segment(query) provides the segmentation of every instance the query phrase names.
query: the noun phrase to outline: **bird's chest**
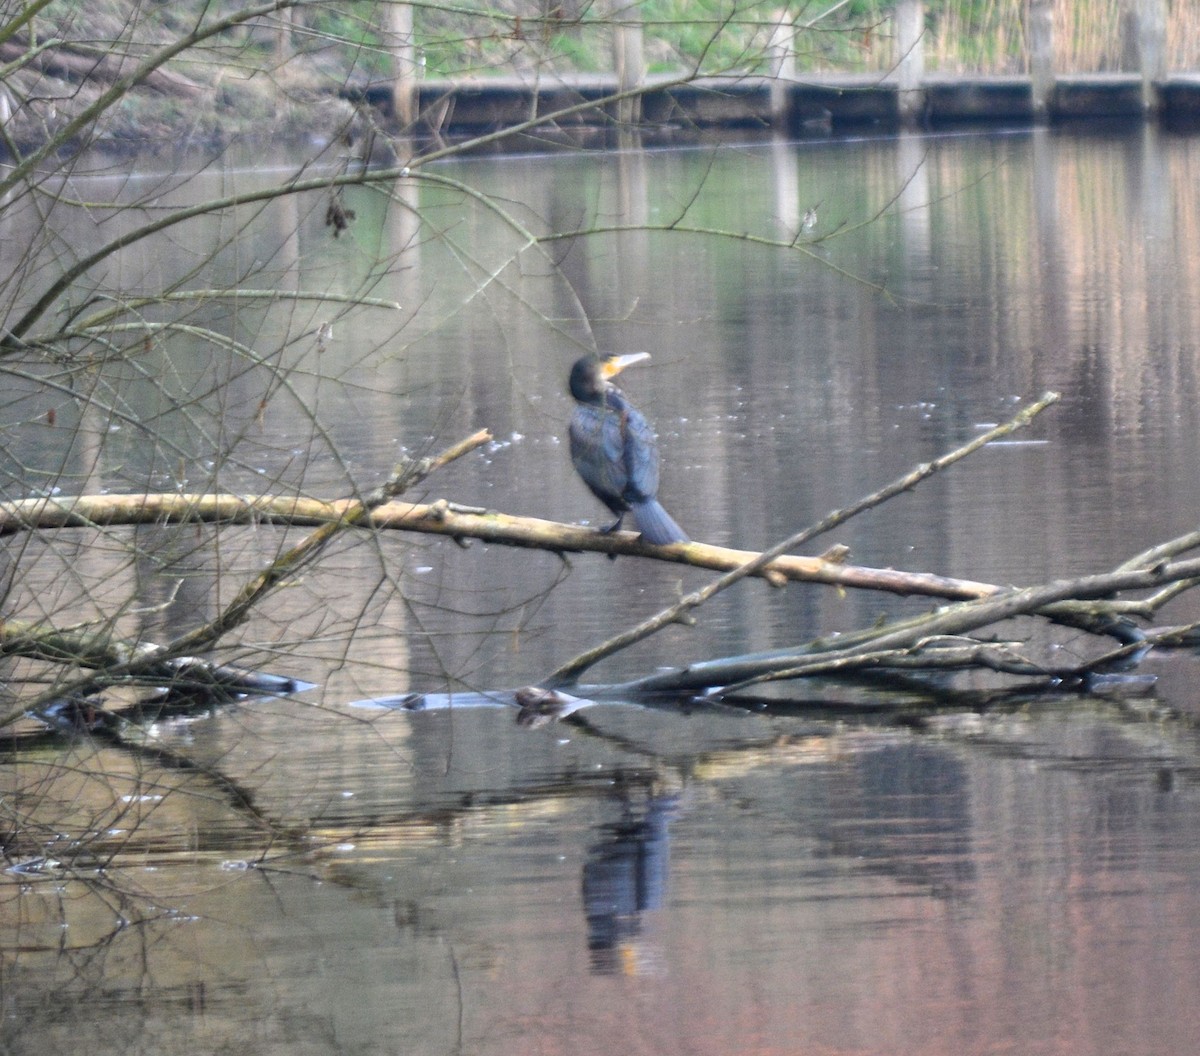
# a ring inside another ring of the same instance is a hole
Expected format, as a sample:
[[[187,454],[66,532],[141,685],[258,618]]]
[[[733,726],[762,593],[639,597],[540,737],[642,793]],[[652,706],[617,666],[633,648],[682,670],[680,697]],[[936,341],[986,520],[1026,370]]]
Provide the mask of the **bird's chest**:
[[[578,408],[571,421],[570,432],[571,453],[573,458],[601,459],[610,463],[623,463],[630,440],[630,420],[628,411],[588,406]]]

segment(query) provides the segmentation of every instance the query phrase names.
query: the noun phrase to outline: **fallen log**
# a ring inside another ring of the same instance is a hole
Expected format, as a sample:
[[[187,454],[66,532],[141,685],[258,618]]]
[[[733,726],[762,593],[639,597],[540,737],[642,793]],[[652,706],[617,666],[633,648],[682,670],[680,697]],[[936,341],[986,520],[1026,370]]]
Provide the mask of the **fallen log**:
[[[771,653],[711,660],[606,689],[628,695],[733,693],[761,682],[877,670],[978,668],[1029,677],[1074,678],[1134,666],[1153,644],[1196,631],[1189,626],[1149,641],[1131,617],[1149,618],[1165,602],[1200,581],[1200,560],[1180,560],[1180,555],[1200,545],[1200,532],[1178,538],[1139,554],[1111,573],[1021,589],[924,573],[850,565],[837,546],[814,558],[786,553],[939,472],[997,438],[1023,426],[1059,397],[1050,392],[1009,420],[935,460],[920,465],[870,495],[832,513],[761,554],[690,541],[656,547],[630,532],[610,532],[439,501],[413,504],[398,498],[409,486],[489,439],[483,430],[430,460],[399,467],[391,480],[363,498],[327,501],[288,496],[173,493],[47,497],[0,503],[0,535],[40,530],[199,523],[316,528],[248,584],[218,618],[165,645],[109,653],[102,643],[95,667],[103,673],[67,687],[76,696],[117,681],[177,673],[186,678],[195,656],[237,625],[258,598],[313,557],[338,531],[401,530],[563,553],[589,551],[662,560],[723,572],[719,578],[647,620],[569,662],[527,691],[522,707],[533,724],[574,706],[574,698],[560,692],[596,662],[673,622],[687,621],[689,611],[745,576],[757,575],[777,585],[789,580],[939,598],[955,605],[835,639],[819,639]],[[1053,671],[1025,656],[1019,646],[970,638],[972,632],[1017,616],[1032,616],[1115,639],[1119,644],[1098,659]],[[88,642],[62,642],[48,631],[18,633],[0,638],[0,650],[87,666]],[[200,678],[227,681],[227,672],[201,670]],[[1116,598],[1129,590],[1154,591],[1148,598]],[[62,695],[34,701],[34,712]]]

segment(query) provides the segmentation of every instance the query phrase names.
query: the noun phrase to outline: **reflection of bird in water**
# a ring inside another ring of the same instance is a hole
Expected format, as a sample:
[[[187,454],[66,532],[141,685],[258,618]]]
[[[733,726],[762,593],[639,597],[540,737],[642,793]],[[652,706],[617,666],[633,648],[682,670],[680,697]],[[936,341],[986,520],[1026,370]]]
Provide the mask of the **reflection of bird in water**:
[[[631,511],[644,541],[655,544],[686,542],[688,538],[657,500],[659,471],[656,439],[648,422],[609,379],[633,363],[649,358],[647,352],[621,356],[583,357],[574,364],[569,381],[570,392],[577,404],[569,429],[571,457],[576,470],[593,493],[618,517],[604,532],[619,529],[625,513]]]
[[[600,973],[640,970],[638,951],[645,912],[660,909],[665,903],[669,870],[669,824],[678,809],[678,796],[672,793],[654,794],[641,812],[630,811],[620,822],[602,827],[603,837],[589,849],[582,876],[582,891],[588,930],[588,943],[593,970]]]

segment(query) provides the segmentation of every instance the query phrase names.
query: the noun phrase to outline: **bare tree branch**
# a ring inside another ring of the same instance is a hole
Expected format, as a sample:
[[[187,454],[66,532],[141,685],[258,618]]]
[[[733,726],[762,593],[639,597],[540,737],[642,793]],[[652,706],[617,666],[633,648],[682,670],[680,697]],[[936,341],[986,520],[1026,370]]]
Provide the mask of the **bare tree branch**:
[[[780,554],[764,560],[762,554],[697,542],[657,546],[643,542],[634,531],[606,533],[595,528],[509,514],[439,500],[429,504],[387,503],[373,508],[361,524],[372,529],[407,531],[554,552],[591,552],[642,557],[717,571],[739,570],[754,562],[758,567],[743,575],[757,575],[779,585],[789,580],[958,600],[983,596],[1001,589],[995,585],[919,572],[863,567],[819,557]],[[60,528],[91,528],[127,525],[206,523],[226,525],[271,524],[282,526],[317,526],[342,520],[354,500],[327,501],[291,496],[164,494],[59,496],[0,503],[0,535]]]

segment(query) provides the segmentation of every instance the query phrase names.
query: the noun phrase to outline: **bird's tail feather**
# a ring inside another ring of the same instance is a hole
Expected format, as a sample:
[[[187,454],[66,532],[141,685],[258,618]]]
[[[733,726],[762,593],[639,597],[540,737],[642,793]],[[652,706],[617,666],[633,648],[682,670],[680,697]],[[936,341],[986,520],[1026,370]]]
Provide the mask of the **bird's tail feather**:
[[[631,509],[638,529],[645,541],[657,545],[690,541],[688,537],[657,500],[651,499],[632,504]]]

